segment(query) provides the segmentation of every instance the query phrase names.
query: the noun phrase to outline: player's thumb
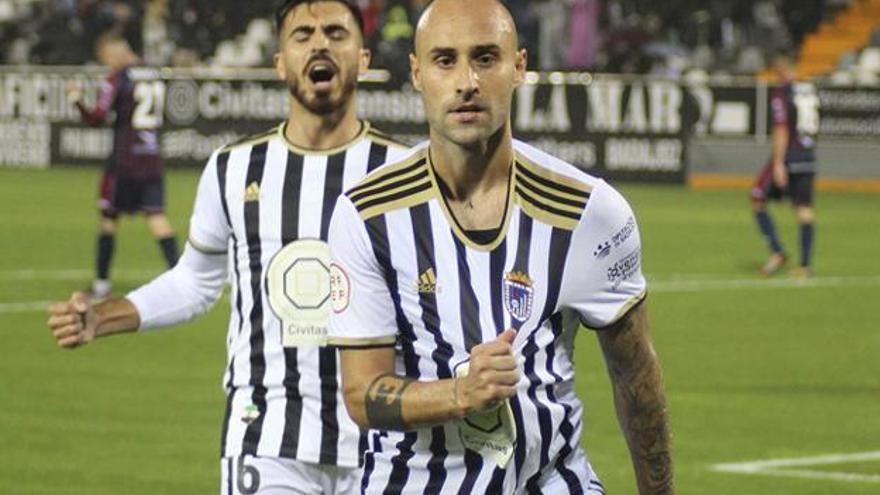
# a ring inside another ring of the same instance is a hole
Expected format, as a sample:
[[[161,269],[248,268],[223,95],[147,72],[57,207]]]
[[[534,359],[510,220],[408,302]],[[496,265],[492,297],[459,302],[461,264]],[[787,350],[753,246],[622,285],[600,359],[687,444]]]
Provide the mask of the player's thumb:
[[[70,303],[75,311],[80,312],[86,312],[88,309],[88,297],[85,293],[79,292],[74,292],[70,299]]]
[[[507,343],[508,344],[512,344],[517,334],[516,329],[508,328],[502,333],[498,336],[496,340]]]

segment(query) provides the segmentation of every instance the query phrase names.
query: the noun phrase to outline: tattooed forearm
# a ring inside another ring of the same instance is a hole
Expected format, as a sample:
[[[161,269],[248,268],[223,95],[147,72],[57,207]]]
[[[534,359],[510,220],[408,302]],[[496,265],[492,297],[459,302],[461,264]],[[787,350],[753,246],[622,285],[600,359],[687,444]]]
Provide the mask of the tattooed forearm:
[[[643,302],[613,327],[601,332],[599,336],[613,388],[618,419],[630,449],[640,495],[674,494],[673,473],[670,446],[670,435],[661,368],[648,334],[647,313]]]
[[[378,376],[368,388],[365,397],[365,406],[367,418],[371,428],[383,430],[401,430],[406,428],[402,415],[402,397],[404,392],[415,379],[398,376],[392,373]]]

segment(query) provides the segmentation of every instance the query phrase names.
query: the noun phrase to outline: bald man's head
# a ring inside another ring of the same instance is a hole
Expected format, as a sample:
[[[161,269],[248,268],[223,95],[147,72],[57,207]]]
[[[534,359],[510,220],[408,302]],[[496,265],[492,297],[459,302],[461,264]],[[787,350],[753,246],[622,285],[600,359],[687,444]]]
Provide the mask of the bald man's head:
[[[512,16],[505,6],[498,0],[435,0],[424,12],[417,25],[415,52],[410,58],[414,88],[421,92],[432,140],[444,139],[462,146],[475,146],[509,130],[509,118],[513,92],[523,82],[526,66],[526,52],[518,49],[517,31]]]
[[[417,55],[425,33],[430,33],[435,29],[437,24],[446,25],[457,23],[461,27],[461,20],[478,20],[489,23],[493,23],[499,31],[509,34],[509,40],[513,43],[512,48],[516,49],[518,45],[518,34],[514,20],[508,8],[499,0],[433,0],[420,16],[417,26],[415,41],[415,51]]]

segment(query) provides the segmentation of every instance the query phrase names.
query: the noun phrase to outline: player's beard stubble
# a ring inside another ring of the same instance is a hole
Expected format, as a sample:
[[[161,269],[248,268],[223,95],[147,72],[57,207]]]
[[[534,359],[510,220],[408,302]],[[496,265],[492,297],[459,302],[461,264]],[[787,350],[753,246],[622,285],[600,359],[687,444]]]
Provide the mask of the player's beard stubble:
[[[353,77],[348,77],[342,82],[342,86],[338,96],[334,96],[332,91],[325,94],[317,94],[310,98],[306,90],[302,88],[299,79],[292,79],[288,85],[289,93],[296,101],[310,112],[316,115],[326,116],[334,113],[346,107],[352,97],[357,86],[357,76]],[[336,75],[341,78],[341,73]]]

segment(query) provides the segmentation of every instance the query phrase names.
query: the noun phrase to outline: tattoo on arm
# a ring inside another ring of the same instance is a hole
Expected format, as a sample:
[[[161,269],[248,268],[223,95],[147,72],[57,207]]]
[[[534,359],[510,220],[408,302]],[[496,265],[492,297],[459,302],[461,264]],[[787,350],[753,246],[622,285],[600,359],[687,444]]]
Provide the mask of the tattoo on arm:
[[[600,340],[613,387],[618,418],[630,449],[640,494],[674,494],[673,474],[670,443],[670,434],[661,368],[647,332],[648,322],[644,304],[639,304],[616,325],[600,333]]]
[[[368,422],[372,428],[383,430],[400,430],[406,428],[402,415],[402,396],[407,387],[416,380],[410,378],[402,377],[392,373],[388,373],[378,376],[367,389],[365,400],[365,406]]]

